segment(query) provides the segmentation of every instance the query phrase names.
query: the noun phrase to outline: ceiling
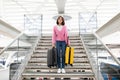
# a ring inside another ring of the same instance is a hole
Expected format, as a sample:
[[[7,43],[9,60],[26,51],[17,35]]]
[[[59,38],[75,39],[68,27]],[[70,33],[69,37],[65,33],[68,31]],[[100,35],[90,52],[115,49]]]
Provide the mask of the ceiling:
[[[119,4],[120,4],[119,0],[0,0],[0,11],[3,17],[6,20],[17,29],[21,30],[20,31],[24,30],[24,14],[43,14],[44,16],[43,26],[47,28],[53,25],[54,25],[53,17],[57,16],[59,12],[60,13],[63,13],[69,17],[69,15],[71,20],[67,22],[70,26],[78,26],[78,19],[79,15],[78,15],[81,11],[81,13],[92,12],[97,12],[97,23],[99,27],[100,27],[108,21],[118,13],[120,12],[120,8]],[[89,20],[89,17],[88,18]],[[49,24],[46,24],[47,23]]]
[[[23,9],[27,12],[30,13],[45,13],[46,15],[46,12],[50,14],[55,13],[53,14],[57,13],[56,14],[61,12],[61,13],[65,12],[63,13],[67,14],[81,12],[92,12],[102,9],[103,11],[103,7],[105,10],[108,6],[109,4],[112,8],[112,6],[115,6],[115,4],[113,4],[118,2],[118,0],[6,0],[4,1],[11,2],[15,2],[17,4]],[[100,9],[100,6],[104,6],[102,7]]]
[[[97,12],[97,26],[101,27],[104,24],[112,18],[118,13],[120,12],[120,0],[0,0],[0,17],[1,19],[1,15],[10,25],[12,25],[17,29],[21,31],[24,30],[24,14],[43,14],[44,16],[43,26],[47,28],[52,28],[55,23],[53,19],[52,20],[53,16],[59,15],[57,14],[59,13],[63,13],[72,17],[72,19],[70,21],[66,22],[68,26],[72,29],[78,26],[79,22],[78,17],[79,17],[78,13],[82,12]]]

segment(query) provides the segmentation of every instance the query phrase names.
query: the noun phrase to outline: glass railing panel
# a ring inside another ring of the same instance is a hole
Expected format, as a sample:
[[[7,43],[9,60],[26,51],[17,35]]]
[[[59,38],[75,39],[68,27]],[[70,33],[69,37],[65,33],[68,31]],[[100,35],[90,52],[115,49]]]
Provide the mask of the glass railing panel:
[[[105,47],[101,42],[101,41],[97,39],[94,35],[90,34],[81,34],[83,40],[85,44],[87,50],[90,55],[90,60],[92,61],[92,65],[93,65],[95,70],[97,74],[98,80],[99,80],[101,79],[99,75],[100,74],[102,74],[103,80],[110,80],[108,79],[113,80],[120,80],[120,65],[118,65],[118,63],[114,60],[113,56],[111,56],[107,49]]]
[[[22,64],[24,64],[25,61],[26,63],[26,57],[27,59],[28,55],[32,54],[30,53],[33,52],[33,49],[35,45],[38,38],[38,36],[27,36],[27,38],[23,36],[21,36],[21,37],[17,39],[17,49],[16,47],[17,51],[15,55],[14,53],[13,57],[15,58],[15,60],[13,64],[11,64],[10,71],[10,75],[12,75],[14,75],[10,77],[12,78],[11,79],[13,79],[13,77],[17,75],[20,76],[18,74],[20,73],[18,72],[21,66],[23,66],[23,68],[26,67]],[[12,71],[14,71],[13,74],[12,73]]]
[[[6,47],[3,52],[0,56],[1,58],[0,59],[4,60],[3,61],[3,64],[1,64],[5,67],[3,68],[8,68],[11,62],[12,64],[14,61],[13,57],[12,59],[11,57],[15,54],[16,54],[18,50],[18,46],[17,41],[16,39],[11,45]]]
[[[10,79],[8,80],[12,80],[12,79],[14,75],[18,69],[19,66],[20,68],[20,64],[24,62],[25,61],[25,57],[28,56],[33,49],[39,36],[28,36],[24,34],[21,35],[10,42],[10,44],[8,44],[8,46],[3,49],[0,56],[0,69],[9,69],[9,76],[6,76]]]
[[[119,61],[120,63],[120,43],[116,44],[106,44],[106,45],[110,50],[113,54]]]
[[[27,14],[29,15],[25,15],[24,18],[24,32],[23,32],[16,37],[15,39],[11,40],[11,41],[5,48],[0,51],[0,69],[7,69],[11,72],[8,73],[11,75],[6,77],[10,78],[6,80],[16,80],[18,79],[13,77],[17,76],[18,77],[20,72],[17,72],[21,70],[17,70],[20,69],[21,69],[20,66],[23,66],[23,69],[24,67],[23,64],[24,66],[25,61],[27,64],[27,57],[31,55],[29,54],[32,54],[35,47],[34,47],[40,37],[41,37],[42,33],[42,16],[41,14],[35,15],[30,14],[32,15]],[[33,21],[30,23],[29,25],[29,21]]]

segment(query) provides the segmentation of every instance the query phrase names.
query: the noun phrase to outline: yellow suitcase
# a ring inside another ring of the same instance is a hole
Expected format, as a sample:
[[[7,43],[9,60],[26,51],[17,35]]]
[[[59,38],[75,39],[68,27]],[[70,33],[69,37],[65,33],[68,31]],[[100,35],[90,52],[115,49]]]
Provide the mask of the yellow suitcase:
[[[74,61],[74,48],[72,47],[66,47],[65,60],[65,64],[69,64],[72,65]]]

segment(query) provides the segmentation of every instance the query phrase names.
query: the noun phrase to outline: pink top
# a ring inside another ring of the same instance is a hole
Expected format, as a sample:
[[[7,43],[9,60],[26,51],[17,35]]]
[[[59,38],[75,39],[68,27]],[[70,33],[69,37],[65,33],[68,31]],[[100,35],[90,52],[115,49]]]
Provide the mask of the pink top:
[[[68,34],[67,27],[66,26],[62,26],[62,29],[60,30],[58,30],[57,26],[58,25],[54,26],[53,31],[52,40],[52,44],[55,44],[57,40],[58,41],[65,41],[67,45],[67,42],[69,46],[70,44],[70,42],[68,38]]]

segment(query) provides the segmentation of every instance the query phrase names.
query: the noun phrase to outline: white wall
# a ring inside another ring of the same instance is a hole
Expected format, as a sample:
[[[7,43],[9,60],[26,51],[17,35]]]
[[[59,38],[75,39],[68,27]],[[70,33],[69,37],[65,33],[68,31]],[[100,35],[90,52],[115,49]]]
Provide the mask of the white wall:
[[[5,69],[0,69],[0,80],[9,80],[9,68]]]

